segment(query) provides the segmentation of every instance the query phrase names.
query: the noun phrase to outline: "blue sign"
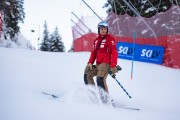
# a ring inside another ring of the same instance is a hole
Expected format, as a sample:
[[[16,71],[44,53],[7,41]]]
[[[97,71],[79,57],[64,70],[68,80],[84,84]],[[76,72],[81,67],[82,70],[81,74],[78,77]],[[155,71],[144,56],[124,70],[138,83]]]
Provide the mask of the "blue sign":
[[[133,49],[133,44],[131,43],[119,42],[118,44],[117,42],[118,57],[120,58],[132,60],[133,51],[134,52],[134,56],[133,59],[139,61],[154,63],[158,64],[162,64],[163,57],[164,53],[164,47],[158,46],[142,45],[138,44],[134,44],[134,50]]]

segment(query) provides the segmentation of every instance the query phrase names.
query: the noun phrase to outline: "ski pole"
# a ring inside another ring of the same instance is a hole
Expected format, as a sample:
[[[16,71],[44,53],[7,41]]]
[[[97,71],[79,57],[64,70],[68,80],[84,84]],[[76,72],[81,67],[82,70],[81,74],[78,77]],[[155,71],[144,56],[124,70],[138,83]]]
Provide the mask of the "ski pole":
[[[112,77],[113,77],[123,90],[128,96],[130,98],[132,98],[129,94],[124,88],[121,84],[116,78],[116,77],[112,72],[110,69],[108,72],[111,76]],[[116,67],[118,71],[123,69],[118,65]]]
[[[119,81],[115,78],[114,78],[116,81],[120,86],[123,90],[128,96],[130,98],[132,98],[129,94],[124,88]]]

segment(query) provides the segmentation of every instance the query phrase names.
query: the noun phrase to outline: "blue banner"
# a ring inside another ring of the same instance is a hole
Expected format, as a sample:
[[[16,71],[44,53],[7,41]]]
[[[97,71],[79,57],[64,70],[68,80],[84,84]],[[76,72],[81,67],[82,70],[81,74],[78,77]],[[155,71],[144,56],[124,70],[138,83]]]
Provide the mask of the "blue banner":
[[[120,58],[132,60],[133,51],[134,53],[134,57],[133,59],[139,61],[154,63],[158,64],[162,64],[163,57],[164,53],[164,47],[158,46],[142,45],[138,44],[134,44],[134,50],[133,49],[133,45],[132,43],[121,42],[117,43],[118,57]]]

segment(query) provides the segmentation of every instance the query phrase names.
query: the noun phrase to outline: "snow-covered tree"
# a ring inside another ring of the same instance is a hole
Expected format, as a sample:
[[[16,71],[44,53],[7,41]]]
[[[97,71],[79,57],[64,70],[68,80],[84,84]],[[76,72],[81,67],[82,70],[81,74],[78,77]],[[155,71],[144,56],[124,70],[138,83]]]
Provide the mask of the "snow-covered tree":
[[[173,4],[180,6],[180,0],[107,0],[107,3],[102,7],[107,8],[107,13],[110,13],[111,11],[119,15],[124,15],[126,13],[131,16],[134,17],[138,16],[137,15],[136,13],[138,13],[140,16],[148,18],[153,16],[157,13],[164,12],[168,10],[172,5]],[[131,9],[133,8],[134,10]],[[124,2],[125,1],[127,2]]]
[[[49,49],[49,43],[50,45],[49,40],[49,33],[47,23],[45,20],[44,26],[43,37],[42,41],[40,45],[40,50],[43,51],[48,51]]]
[[[23,5],[24,4],[24,0],[0,0],[1,1],[0,4],[0,10],[3,16],[3,29],[4,35],[9,35],[12,40],[14,39],[16,35],[20,32],[20,27],[18,25],[19,22],[25,22],[23,21],[25,17],[25,15]],[[6,39],[6,36],[5,37]]]
[[[64,42],[63,44],[62,39],[62,38],[59,34],[58,28],[56,26],[55,30],[51,36],[50,47],[49,46],[49,51],[56,52],[65,52]]]

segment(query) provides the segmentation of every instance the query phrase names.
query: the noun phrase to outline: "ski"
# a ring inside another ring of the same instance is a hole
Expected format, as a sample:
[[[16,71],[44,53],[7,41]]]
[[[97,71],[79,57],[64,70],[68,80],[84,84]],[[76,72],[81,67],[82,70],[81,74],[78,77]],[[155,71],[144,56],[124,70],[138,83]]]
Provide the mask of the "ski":
[[[41,91],[43,94],[51,96],[54,98],[59,98],[59,97],[53,94],[47,93],[43,91]]]
[[[127,107],[120,106],[117,104],[113,103],[112,106],[115,108],[123,109],[132,110],[139,111],[141,109],[137,108]],[[59,98],[59,96],[49,93],[42,91],[41,92],[45,95],[52,96],[50,97],[57,99],[55,98]]]
[[[132,110],[139,111],[140,109],[139,108],[127,107],[119,106],[118,104],[112,103],[112,105],[114,108],[118,108],[123,109]]]
[[[129,110],[133,110],[137,111],[141,110],[139,108],[135,108],[125,107],[121,107],[117,106],[119,107],[115,106],[115,108],[125,109]]]

